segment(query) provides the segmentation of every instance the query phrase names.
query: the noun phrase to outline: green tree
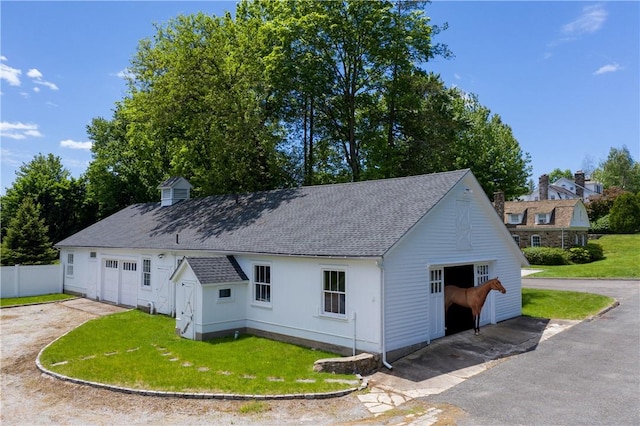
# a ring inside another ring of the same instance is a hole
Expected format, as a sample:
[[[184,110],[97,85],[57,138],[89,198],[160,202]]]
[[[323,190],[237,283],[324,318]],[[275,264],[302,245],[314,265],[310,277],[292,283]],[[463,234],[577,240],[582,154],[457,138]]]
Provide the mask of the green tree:
[[[602,194],[591,196],[585,206],[587,210],[590,222],[595,222],[601,218],[608,215],[610,212],[616,199],[623,194],[628,192],[620,188],[615,186],[604,189]]]
[[[213,17],[202,14],[176,17],[163,26],[159,26],[153,40],[148,39],[141,42],[130,68],[133,75],[129,96],[122,104],[122,113],[127,123],[126,139],[128,144],[127,152],[135,153],[135,162],[143,167],[138,178],[147,188],[153,188],[169,175],[181,175],[193,182],[195,196],[216,193],[253,191],[287,185],[288,180],[285,174],[287,158],[280,146],[282,139],[280,123],[269,116],[271,92],[263,74],[262,59],[263,48],[259,32],[262,22],[260,18],[238,10],[235,20],[229,13],[222,17]]]
[[[467,168],[471,169],[488,196],[492,198],[495,191],[500,190],[504,192],[506,199],[512,199],[528,192],[527,179],[531,173],[530,158],[528,153],[523,152],[510,127],[504,123],[499,115],[493,113],[486,107],[481,105],[475,96],[461,95],[457,103],[460,114],[464,116],[469,125],[451,148],[455,159],[451,169]]]
[[[615,232],[628,234],[633,233],[640,232],[640,195],[636,195],[628,192],[619,196],[614,202],[609,216],[611,229]]]
[[[419,9],[423,2],[377,2],[354,0],[341,2],[292,1],[270,3],[271,8],[267,8],[271,23],[269,37],[278,42],[267,58],[267,68],[284,99],[294,100],[299,113],[286,116],[302,136],[306,174],[318,163],[325,162],[338,176],[338,180],[362,180],[366,167],[379,167],[376,162],[367,161],[369,152],[384,143],[393,148],[397,126],[396,116],[399,98],[402,94],[402,77],[418,69],[418,64],[426,62],[435,55],[448,53],[446,47],[432,43],[433,27]]]
[[[553,183],[554,182],[555,182],[561,178],[566,178],[573,181],[574,177],[572,171],[569,169],[564,170],[564,171],[558,168],[556,168],[550,173],[549,174],[549,181]]]
[[[48,229],[49,240],[55,242],[59,241],[93,222],[95,210],[87,205],[86,188],[86,182],[84,178],[77,179],[73,178],[68,170],[62,166],[61,159],[53,154],[44,155],[39,153],[28,163],[23,163],[16,172],[16,178],[12,186],[1,199],[2,213],[2,235],[6,235],[7,226],[17,213],[19,207],[25,198],[31,198],[40,206],[44,222]]]
[[[616,186],[625,190],[633,192],[640,192],[640,164],[633,159],[627,147],[623,146],[622,148],[611,148],[606,160],[600,163],[599,167],[594,171],[593,175],[594,179],[602,183],[605,188]]]
[[[2,241],[1,260],[1,265],[7,265],[22,264],[26,265],[43,264],[48,264],[57,259],[57,252],[52,246],[47,234],[48,231],[43,219],[40,216],[40,207],[36,205],[31,197],[24,198],[15,214],[11,219],[7,228],[7,232]]]

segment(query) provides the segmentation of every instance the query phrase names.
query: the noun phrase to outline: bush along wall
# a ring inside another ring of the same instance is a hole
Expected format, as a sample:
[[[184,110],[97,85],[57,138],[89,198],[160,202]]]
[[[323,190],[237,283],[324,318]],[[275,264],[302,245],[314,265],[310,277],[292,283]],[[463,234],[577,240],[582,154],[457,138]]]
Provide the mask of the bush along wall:
[[[523,253],[531,265],[554,265],[581,264],[593,262],[604,258],[602,249],[598,244],[590,243],[583,247],[573,247],[567,250],[559,248],[543,247],[532,247],[524,248]]]

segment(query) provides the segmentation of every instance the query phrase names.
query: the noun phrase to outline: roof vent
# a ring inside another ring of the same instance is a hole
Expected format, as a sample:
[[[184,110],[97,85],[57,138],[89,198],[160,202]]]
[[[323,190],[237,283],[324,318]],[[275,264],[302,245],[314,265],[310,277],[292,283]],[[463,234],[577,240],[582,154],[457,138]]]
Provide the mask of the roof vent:
[[[158,187],[161,191],[161,206],[170,206],[182,200],[190,199],[190,190],[192,186],[187,180],[182,177],[171,177],[159,185]]]

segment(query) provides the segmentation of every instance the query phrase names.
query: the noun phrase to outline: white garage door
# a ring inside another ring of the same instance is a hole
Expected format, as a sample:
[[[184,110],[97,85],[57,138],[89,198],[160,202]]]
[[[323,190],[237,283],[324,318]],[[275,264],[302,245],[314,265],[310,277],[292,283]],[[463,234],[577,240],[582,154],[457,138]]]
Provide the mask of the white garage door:
[[[139,277],[136,261],[127,261],[116,259],[105,259],[103,264],[102,273],[102,299],[109,302],[131,306],[137,306],[137,292]]]
[[[119,272],[119,261],[114,259],[105,259],[103,264],[102,273],[102,299],[109,302],[118,303]]]
[[[120,304],[136,307],[137,303],[137,289],[139,276],[137,270],[137,263],[133,261],[122,261],[122,266],[120,288]]]

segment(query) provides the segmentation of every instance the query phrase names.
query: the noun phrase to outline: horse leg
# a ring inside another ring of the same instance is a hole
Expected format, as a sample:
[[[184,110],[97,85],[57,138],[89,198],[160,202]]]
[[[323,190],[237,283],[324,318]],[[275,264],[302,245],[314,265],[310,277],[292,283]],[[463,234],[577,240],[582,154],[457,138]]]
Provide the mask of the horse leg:
[[[480,333],[480,326],[479,328],[480,317],[479,315],[475,315],[474,318],[474,327],[475,335],[479,335]]]

